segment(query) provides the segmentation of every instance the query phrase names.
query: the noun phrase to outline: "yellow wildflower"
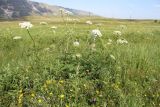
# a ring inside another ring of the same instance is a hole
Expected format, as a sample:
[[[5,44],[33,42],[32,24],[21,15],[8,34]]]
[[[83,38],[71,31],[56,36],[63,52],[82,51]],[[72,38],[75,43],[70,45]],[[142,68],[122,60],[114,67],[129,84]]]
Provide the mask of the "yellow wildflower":
[[[98,95],[100,93],[97,89],[96,92]]]
[[[62,100],[64,97],[64,95],[62,94],[59,96]]]
[[[51,96],[54,94],[51,92],[48,94]]]
[[[23,94],[24,93],[21,93],[18,98],[18,104],[21,105],[22,104]]]
[[[43,87],[46,91],[47,89],[47,85],[45,83]],[[43,90],[43,89],[42,88],[42,90]]]
[[[47,85],[45,84],[42,86],[45,88],[47,88]]]
[[[40,99],[37,101],[40,103],[43,101]]]
[[[69,107],[70,106],[66,104],[65,107]]]
[[[35,94],[33,93],[30,95],[33,97],[35,97]]]
[[[20,89],[19,93],[22,93],[22,89]]]
[[[63,84],[65,82],[62,80],[60,80],[59,83]]]
[[[87,87],[85,83],[84,86],[85,90]]]
[[[52,83],[52,80],[46,80],[46,84],[48,84],[48,85]]]
[[[115,89],[119,89],[119,88],[118,84],[112,84],[112,87]]]
[[[23,96],[23,92],[22,87],[19,91],[18,102],[19,106],[21,107],[22,105]]]
[[[56,82],[56,80],[53,80],[52,83],[55,84]]]

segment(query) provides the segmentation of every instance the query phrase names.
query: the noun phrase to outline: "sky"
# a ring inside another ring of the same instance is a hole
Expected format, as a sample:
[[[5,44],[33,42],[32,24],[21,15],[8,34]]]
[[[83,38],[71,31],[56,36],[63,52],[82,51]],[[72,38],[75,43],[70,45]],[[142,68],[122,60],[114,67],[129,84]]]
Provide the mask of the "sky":
[[[56,5],[70,8],[82,10],[88,11],[94,13],[94,14],[110,18],[118,18],[131,19],[129,18],[136,19],[160,19],[160,0],[31,0],[34,1],[46,3],[52,5]]]

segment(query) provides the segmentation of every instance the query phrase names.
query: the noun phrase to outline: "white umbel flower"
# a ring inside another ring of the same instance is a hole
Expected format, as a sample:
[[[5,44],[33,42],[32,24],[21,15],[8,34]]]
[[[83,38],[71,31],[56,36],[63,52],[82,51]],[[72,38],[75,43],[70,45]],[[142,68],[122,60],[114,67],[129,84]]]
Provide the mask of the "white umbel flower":
[[[128,44],[128,41],[124,39],[118,39],[117,42],[117,44]]]
[[[119,36],[123,35],[122,34],[122,32],[120,31],[114,31],[113,34]]]
[[[65,12],[66,11],[62,8],[58,10],[61,12]]]
[[[30,23],[32,22],[21,22],[23,23],[19,23],[19,26],[22,28],[29,29],[33,27],[34,26]]]
[[[12,38],[14,39],[12,40],[18,40],[23,38],[20,36],[16,36]]]
[[[101,34],[100,30],[96,29],[91,31],[91,36],[92,34],[93,38],[100,37],[103,35]]]
[[[110,39],[108,39],[108,42],[112,42],[112,40]]]
[[[123,42],[123,43],[128,44],[128,41],[124,39]]]
[[[70,11],[66,10],[62,8],[58,10],[60,11],[60,12],[67,15],[74,15],[74,13]]]
[[[86,21],[86,24],[90,25],[94,24],[90,21]]]
[[[92,43],[91,46],[90,46],[92,51],[96,51],[96,44],[94,43]]]
[[[94,44],[93,42],[91,45],[91,48],[95,48],[96,46],[95,42]]]
[[[52,26],[51,29],[57,29],[57,26]]]
[[[78,52],[75,56],[78,58],[82,57],[83,56],[79,53]]]
[[[110,39],[108,39],[108,43],[106,44],[111,45],[113,41]]]
[[[74,44],[73,45],[76,47],[77,47],[81,44],[77,41],[76,41],[72,43]]]
[[[46,22],[40,22],[40,25],[48,25],[48,23]]]
[[[65,10],[65,14],[70,15],[74,15],[71,11]]]

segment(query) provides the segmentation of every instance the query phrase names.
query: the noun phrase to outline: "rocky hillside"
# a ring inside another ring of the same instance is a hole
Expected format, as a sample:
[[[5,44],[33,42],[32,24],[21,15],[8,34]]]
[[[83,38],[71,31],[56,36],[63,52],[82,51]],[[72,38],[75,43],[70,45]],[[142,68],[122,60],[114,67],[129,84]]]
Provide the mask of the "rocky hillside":
[[[51,15],[56,16],[60,15],[59,9],[63,9],[73,13],[73,15],[86,16],[87,16],[91,13],[79,10],[72,9],[59,6],[54,5],[50,5],[42,3],[35,2],[28,0],[0,0],[0,18],[6,18],[4,19],[13,18],[17,18],[25,16],[34,15]]]

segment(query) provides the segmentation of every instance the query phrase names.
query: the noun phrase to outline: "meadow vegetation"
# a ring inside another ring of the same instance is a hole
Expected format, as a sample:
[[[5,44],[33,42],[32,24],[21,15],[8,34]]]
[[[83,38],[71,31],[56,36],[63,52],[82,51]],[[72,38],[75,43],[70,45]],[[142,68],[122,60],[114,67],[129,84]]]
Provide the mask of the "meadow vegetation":
[[[67,17],[29,17],[26,19],[32,23],[33,27],[29,29],[23,29],[18,25],[23,21],[6,21],[0,22],[0,103],[1,107],[156,107],[160,106],[160,24],[153,21],[137,21],[117,20],[94,17],[81,18]],[[92,24],[86,23],[89,19]]]

